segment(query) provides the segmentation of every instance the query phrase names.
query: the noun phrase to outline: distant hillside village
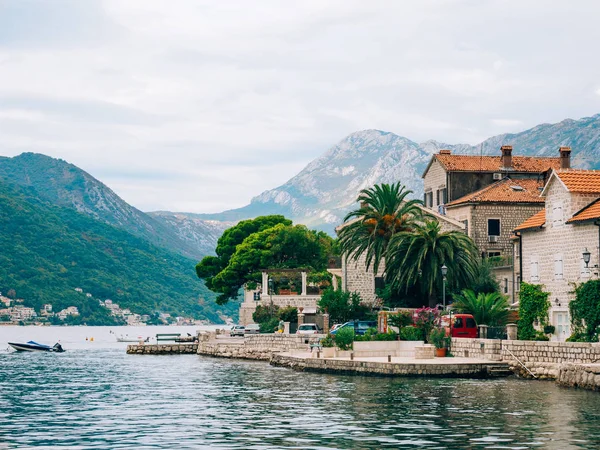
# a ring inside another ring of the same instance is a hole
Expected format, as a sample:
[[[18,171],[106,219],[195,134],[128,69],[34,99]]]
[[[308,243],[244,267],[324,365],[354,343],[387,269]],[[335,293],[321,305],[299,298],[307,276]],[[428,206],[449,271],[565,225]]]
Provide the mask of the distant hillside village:
[[[10,298],[0,293],[0,305],[5,307],[0,309],[0,325],[23,325],[27,324],[40,325],[66,325],[72,323],[72,319],[80,315],[79,309],[75,306],[70,306],[57,312],[53,312],[53,305],[49,303],[43,305],[38,312],[32,307],[23,306],[24,300]],[[116,320],[123,325],[134,326],[157,325],[203,325],[208,322],[184,317],[173,317],[168,313],[157,313],[155,317],[145,314],[140,315],[127,308],[122,308],[110,299],[98,300],[100,306],[107,309]],[[84,293],[89,300],[93,298],[92,294]],[[83,294],[83,289],[75,288],[76,292]]]

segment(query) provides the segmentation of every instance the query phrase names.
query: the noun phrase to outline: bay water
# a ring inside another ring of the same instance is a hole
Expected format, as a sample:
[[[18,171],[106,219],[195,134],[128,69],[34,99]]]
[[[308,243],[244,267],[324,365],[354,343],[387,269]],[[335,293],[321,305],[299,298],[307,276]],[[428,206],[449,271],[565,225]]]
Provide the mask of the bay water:
[[[486,380],[387,378],[312,374],[271,367],[269,363],[211,358],[194,355],[126,355],[126,343],[116,343],[116,336],[154,336],[158,333],[177,332],[195,334],[197,327],[9,327],[0,327],[0,449],[24,448],[137,449],[219,448],[228,449],[322,449],[326,448],[357,449],[397,448],[504,449],[544,448],[553,449],[600,449],[600,393],[562,388],[551,382],[521,380],[514,378]],[[8,341],[25,342],[29,340],[52,345],[59,340],[66,353],[19,353],[7,351]]]

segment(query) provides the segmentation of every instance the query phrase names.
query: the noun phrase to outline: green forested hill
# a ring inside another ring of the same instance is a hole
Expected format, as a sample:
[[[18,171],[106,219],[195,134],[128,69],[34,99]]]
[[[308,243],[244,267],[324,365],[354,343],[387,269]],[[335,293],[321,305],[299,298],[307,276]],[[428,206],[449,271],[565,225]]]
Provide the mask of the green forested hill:
[[[208,319],[220,323],[220,311],[231,317],[235,314],[235,306],[218,307],[214,301],[214,295],[196,277],[194,270],[196,261],[155,246],[140,238],[68,208],[55,206],[40,198],[33,189],[15,186],[0,178],[0,292],[16,291],[18,297],[25,299],[25,305],[38,308],[45,303],[52,303],[55,311],[74,305],[80,308],[82,315],[99,316],[98,299],[111,299],[139,314],[151,314],[157,311]],[[74,290],[77,286],[94,295],[94,299],[89,299]]]

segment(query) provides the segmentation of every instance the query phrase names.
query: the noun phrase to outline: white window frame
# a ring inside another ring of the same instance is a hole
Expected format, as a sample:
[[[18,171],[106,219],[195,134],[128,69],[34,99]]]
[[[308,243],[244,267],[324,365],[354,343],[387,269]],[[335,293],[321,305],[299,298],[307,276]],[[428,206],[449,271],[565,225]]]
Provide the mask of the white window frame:
[[[554,255],[554,279],[556,280],[560,280],[564,279],[564,262],[563,255],[560,253]]]
[[[532,256],[529,261],[530,265],[530,282],[533,283],[539,283],[540,279],[539,272],[539,261],[537,257],[538,256]]]
[[[562,203],[551,206],[553,207],[552,208],[552,226],[555,227],[560,227],[564,225],[564,214],[563,207]]]

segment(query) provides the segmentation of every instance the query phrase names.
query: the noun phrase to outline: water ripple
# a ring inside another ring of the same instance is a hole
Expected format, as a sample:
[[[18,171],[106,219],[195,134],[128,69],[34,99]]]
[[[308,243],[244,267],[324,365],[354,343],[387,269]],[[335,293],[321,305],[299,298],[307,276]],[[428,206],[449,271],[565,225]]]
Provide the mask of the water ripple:
[[[300,449],[445,448],[455,449],[466,448],[600,448],[600,398],[597,393],[559,388],[550,383],[515,380],[436,380],[369,378],[300,373],[269,366],[265,363],[215,359],[195,356],[126,356],[122,349],[81,349],[58,355],[30,353],[0,354],[0,448],[47,448],[64,447],[82,449],[112,448],[117,449],[200,448],[249,449],[296,448]]]

